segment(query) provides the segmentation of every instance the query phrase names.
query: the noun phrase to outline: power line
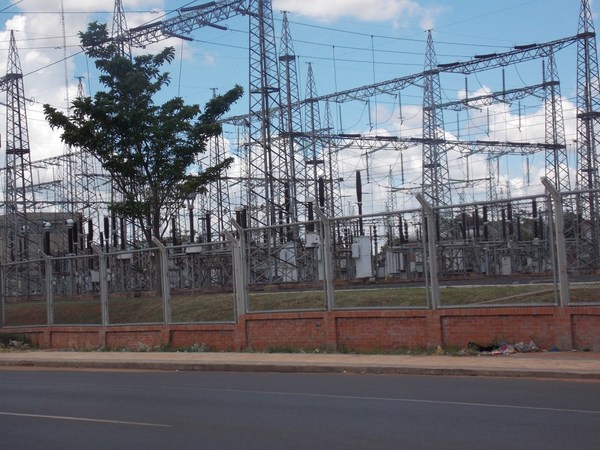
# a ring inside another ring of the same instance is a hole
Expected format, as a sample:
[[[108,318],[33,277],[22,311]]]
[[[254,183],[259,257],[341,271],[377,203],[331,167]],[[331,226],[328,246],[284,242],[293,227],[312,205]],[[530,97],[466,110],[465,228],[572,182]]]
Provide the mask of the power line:
[[[290,21],[292,23],[301,26],[331,31],[359,36],[369,37],[373,36],[378,38],[403,42],[413,42],[425,44],[427,40],[421,39],[409,38],[374,34],[347,30],[319,25],[310,24]],[[511,48],[509,46],[489,45],[483,45],[460,42],[440,41],[436,41],[436,44],[464,46],[467,47],[505,49]]]

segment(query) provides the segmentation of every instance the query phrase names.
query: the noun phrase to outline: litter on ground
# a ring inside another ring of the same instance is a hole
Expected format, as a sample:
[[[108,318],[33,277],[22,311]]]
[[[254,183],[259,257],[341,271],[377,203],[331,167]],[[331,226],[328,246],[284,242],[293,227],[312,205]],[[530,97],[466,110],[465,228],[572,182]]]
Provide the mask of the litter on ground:
[[[511,344],[504,342],[487,346],[483,346],[473,342],[468,342],[468,349],[477,352],[481,355],[489,356],[504,355],[508,355],[516,353],[523,353],[536,352],[540,351],[540,349],[533,340],[528,343],[522,342]]]

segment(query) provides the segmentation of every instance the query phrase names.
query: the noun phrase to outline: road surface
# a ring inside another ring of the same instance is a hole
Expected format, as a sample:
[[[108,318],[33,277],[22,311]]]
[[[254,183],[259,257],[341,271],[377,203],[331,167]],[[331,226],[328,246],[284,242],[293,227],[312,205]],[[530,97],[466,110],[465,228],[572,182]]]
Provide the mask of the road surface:
[[[354,449],[597,449],[600,441],[600,382],[489,378],[327,374],[232,373],[110,371],[84,371],[0,369],[0,424],[2,448],[11,449],[226,449]]]

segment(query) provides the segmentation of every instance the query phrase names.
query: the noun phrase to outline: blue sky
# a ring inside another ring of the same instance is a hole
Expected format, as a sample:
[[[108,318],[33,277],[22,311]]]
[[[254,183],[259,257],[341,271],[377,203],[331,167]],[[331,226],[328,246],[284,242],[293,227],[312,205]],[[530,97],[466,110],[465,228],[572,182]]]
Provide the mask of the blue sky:
[[[476,0],[273,0],[277,40],[281,29],[281,10],[287,10],[296,53],[299,57],[300,88],[304,93],[308,61],[313,65],[319,95],[416,73],[423,71],[426,31],[432,29],[438,63],[468,60],[475,55],[505,51],[515,44],[541,43],[577,34],[580,0],[505,0],[501,2]],[[15,29],[23,67],[26,95],[32,100],[28,106],[32,161],[64,152],[58,136],[45,125],[41,105],[46,102],[59,107],[66,105],[67,83],[71,100],[76,92],[77,76],[85,77],[86,94],[99,89],[92,63],[79,54],[77,34],[90,20],[111,21],[113,0],[63,0],[65,37],[62,32],[60,0],[0,0],[0,74],[4,70],[8,47],[8,29]],[[171,67],[172,82],[165,96],[182,95],[188,102],[203,104],[212,94],[212,87],[222,92],[238,83],[245,87],[248,83],[247,18],[241,17],[228,21],[226,31],[209,28],[198,30],[192,35],[193,42],[182,42],[174,39],[146,48],[146,53],[170,44],[177,49],[177,59]],[[543,142],[544,132],[539,101],[524,101],[520,104],[493,106],[484,111],[475,111],[467,118],[445,113],[446,131],[452,137]],[[343,105],[335,119],[340,131],[347,132],[420,136],[421,98],[418,90],[408,89],[399,96],[379,96],[368,104],[355,102]],[[349,150],[340,155],[340,172],[350,181],[355,170],[369,170],[366,191],[371,210],[383,210],[389,185],[418,189],[420,174],[420,148],[414,148],[404,152],[401,163],[399,152],[378,151],[368,162],[363,151]],[[533,155],[526,163],[521,157],[500,161],[499,186],[510,185],[512,195],[540,192],[538,179],[543,173],[544,155]],[[576,90],[576,46],[572,45],[557,55],[568,143],[575,138],[574,105]],[[129,27],[172,16],[176,8],[205,2],[185,0],[123,0]],[[505,81],[507,89],[541,82],[541,62],[506,68]],[[469,161],[449,153],[451,177],[463,179],[485,177],[485,160],[474,157]],[[471,76],[466,80],[470,96],[502,88],[502,75],[500,70]],[[455,100],[464,94],[465,80],[462,76],[442,76],[443,100]],[[481,188],[472,183],[465,193],[467,201],[479,198]],[[247,113],[248,100],[245,96],[234,109],[233,114]],[[399,197],[399,207],[414,207],[412,196],[408,194]],[[0,108],[0,129],[4,135],[5,113]],[[227,137],[233,143],[237,130],[227,129]],[[354,188],[348,180],[344,188],[349,192]]]

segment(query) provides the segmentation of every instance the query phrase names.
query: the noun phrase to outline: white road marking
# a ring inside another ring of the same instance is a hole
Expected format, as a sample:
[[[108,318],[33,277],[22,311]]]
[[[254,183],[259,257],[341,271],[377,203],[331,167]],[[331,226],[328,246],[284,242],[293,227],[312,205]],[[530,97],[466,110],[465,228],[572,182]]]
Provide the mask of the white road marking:
[[[48,419],[63,420],[77,421],[99,423],[104,423],[124,425],[146,426],[149,427],[171,427],[171,425],[165,424],[157,424],[141,422],[122,421],[103,419],[99,419],[79,417],[59,416],[50,415],[32,414],[20,413],[4,412],[0,412],[0,415],[9,416],[13,416]]]
[[[542,411],[588,414],[600,414],[600,410],[585,410],[529,406],[494,404],[490,403],[462,402],[454,401],[434,400],[401,398],[371,397],[326,394],[300,393],[273,391],[260,391],[227,389],[220,389],[200,388],[200,390],[230,392],[237,393],[260,394],[288,396],[310,397],[314,397],[338,399],[359,400],[394,402],[419,403],[478,407],[530,410]]]

